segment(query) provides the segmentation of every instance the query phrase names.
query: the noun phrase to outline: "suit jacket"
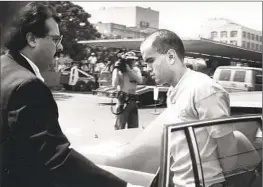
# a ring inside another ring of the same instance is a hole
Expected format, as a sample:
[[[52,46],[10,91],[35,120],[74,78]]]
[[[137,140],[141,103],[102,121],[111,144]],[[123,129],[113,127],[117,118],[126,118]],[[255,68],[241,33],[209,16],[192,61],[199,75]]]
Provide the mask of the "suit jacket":
[[[18,52],[10,52],[9,54],[1,56],[1,120],[0,124],[1,142],[0,167],[1,165],[0,187],[86,187],[90,186],[99,187],[125,187],[127,183],[111,174],[101,169],[95,165],[73,149],[69,148],[70,143],[66,137],[62,132],[58,120],[58,110],[57,105],[49,88],[40,80],[35,75],[30,65]]]

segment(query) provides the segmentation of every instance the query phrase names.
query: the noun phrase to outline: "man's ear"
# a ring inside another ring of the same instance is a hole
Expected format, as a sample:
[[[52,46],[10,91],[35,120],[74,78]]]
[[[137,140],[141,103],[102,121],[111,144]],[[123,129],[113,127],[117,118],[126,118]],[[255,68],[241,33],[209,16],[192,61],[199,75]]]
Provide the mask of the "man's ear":
[[[171,66],[173,64],[177,61],[178,61],[178,57],[176,51],[173,49],[169,49],[167,52],[166,56],[167,60]]]
[[[29,46],[33,48],[36,47],[36,38],[33,34],[33,33],[30,32],[26,34],[26,39]]]

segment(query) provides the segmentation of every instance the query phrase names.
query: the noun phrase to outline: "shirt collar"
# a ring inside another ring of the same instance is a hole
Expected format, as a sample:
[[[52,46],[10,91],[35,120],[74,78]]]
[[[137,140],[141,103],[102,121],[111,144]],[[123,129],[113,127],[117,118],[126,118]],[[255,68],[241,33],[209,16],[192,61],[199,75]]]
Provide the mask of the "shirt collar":
[[[192,73],[192,70],[188,68],[187,69],[184,74],[176,85],[177,86],[172,87],[174,86],[170,86],[168,90],[167,95],[168,96],[172,94],[174,95],[174,93],[176,93],[180,86],[181,85],[182,85],[187,76],[187,73],[188,75],[191,71]]]
[[[21,53],[20,53],[27,61],[29,63],[33,70],[37,78],[38,78],[44,82],[44,79],[40,73],[39,69],[31,60]]]

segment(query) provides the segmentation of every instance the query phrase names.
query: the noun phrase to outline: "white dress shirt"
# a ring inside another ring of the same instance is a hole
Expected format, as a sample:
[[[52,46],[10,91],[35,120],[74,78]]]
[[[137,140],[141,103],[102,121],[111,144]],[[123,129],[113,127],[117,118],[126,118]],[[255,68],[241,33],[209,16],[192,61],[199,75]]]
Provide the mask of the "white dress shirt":
[[[21,53],[20,53],[27,61],[29,63],[33,70],[37,78],[38,78],[44,82],[44,79],[40,73],[39,69],[38,68],[31,60]]]

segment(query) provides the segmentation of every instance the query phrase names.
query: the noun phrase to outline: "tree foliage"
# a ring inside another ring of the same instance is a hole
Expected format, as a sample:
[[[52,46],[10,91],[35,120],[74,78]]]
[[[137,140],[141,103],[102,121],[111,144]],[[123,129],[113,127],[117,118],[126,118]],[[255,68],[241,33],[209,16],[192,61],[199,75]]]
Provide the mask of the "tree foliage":
[[[62,46],[63,44],[63,49],[62,53],[65,54],[69,55],[73,60],[77,61],[82,60],[86,57],[86,53],[85,46],[77,43],[78,41],[83,40],[90,40],[100,38],[100,34],[93,26],[88,20],[91,16],[91,15],[83,10],[83,8],[68,1],[49,1],[48,3],[52,5],[56,10],[61,21],[60,26],[60,31],[62,36],[63,34]]]

